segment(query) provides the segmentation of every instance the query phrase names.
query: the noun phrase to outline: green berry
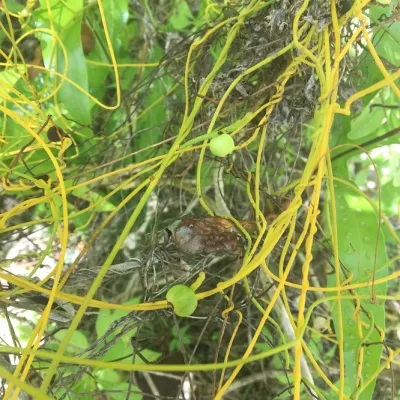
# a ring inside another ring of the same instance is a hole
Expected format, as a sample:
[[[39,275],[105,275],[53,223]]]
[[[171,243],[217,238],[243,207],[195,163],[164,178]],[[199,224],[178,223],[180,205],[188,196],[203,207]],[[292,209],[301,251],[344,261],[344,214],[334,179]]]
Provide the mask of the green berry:
[[[196,310],[197,306],[197,299],[194,290],[189,287],[185,285],[179,284],[169,289],[166,296],[167,301],[173,305],[174,310],[175,314],[181,317],[185,317],[189,316]]]
[[[220,157],[224,157],[233,152],[235,146],[233,138],[228,134],[222,134],[212,139],[210,143],[210,149],[212,153],[216,156]]]

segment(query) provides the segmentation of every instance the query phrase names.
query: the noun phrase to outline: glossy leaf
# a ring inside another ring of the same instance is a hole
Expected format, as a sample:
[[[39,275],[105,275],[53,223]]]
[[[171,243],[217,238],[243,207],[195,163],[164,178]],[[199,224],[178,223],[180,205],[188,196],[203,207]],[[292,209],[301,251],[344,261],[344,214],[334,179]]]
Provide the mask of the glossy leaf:
[[[85,60],[80,40],[81,28],[81,18],[77,17],[75,21],[67,28],[63,36],[63,42],[67,50],[68,58],[68,64],[67,77],[81,88],[88,92],[88,80]],[[70,83],[64,82],[58,94],[59,101],[66,107],[72,118],[83,124],[90,124],[91,120],[90,109],[91,108],[88,96]],[[65,63],[64,57],[58,51],[58,70],[63,72]]]
[[[372,313],[374,318],[374,324],[384,330],[385,326],[385,312],[383,300],[378,300],[373,304],[371,303],[372,291],[371,283],[373,278],[377,279],[386,275],[386,271],[381,270],[374,275],[375,252],[376,248],[376,265],[377,269],[387,261],[384,238],[381,230],[377,240],[378,226],[378,217],[370,203],[343,183],[335,183],[335,195],[337,218],[339,258],[347,273],[340,278],[342,282],[352,273],[351,284],[369,282],[368,287],[355,289],[353,293],[360,295],[368,295],[368,299],[360,301],[363,309]],[[345,386],[345,393],[349,395],[353,394],[357,388],[358,345],[366,333],[366,329],[371,322],[364,312],[360,311],[355,315],[355,303],[350,300],[341,300],[344,344]],[[379,368],[383,345],[374,345],[365,348],[362,364],[362,379],[365,380]],[[332,314],[336,333],[339,328],[337,302],[331,302]],[[371,399],[375,384],[375,379],[362,394],[362,398]],[[386,295],[386,284],[374,285],[374,294],[379,295]],[[367,342],[379,342],[380,338],[378,332],[374,329]],[[328,286],[336,287],[335,275],[328,275]],[[357,323],[357,315],[365,325],[362,328],[362,337]],[[346,170],[343,165],[337,169],[344,176]],[[342,292],[347,294],[352,292]]]
[[[102,3],[104,8],[104,12],[106,20],[108,32],[110,37],[115,55],[117,56],[121,47],[121,43],[127,35],[124,31],[127,23],[129,14],[128,11],[128,0],[103,0]]]
[[[52,9],[52,22],[47,11],[47,1],[41,0],[40,12],[35,13],[37,16],[37,25],[44,28],[51,29],[51,22],[54,24],[54,28],[59,34],[61,40],[65,48],[68,59],[68,68],[65,75],[78,86],[83,90],[81,90],[69,82],[64,81],[57,95],[57,99],[60,104],[64,106],[72,118],[83,124],[90,124],[91,120],[91,116],[90,112],[91,106],[88,95],[84,91],[88,92],[88,81],[87,70],[81,42],[81,31],[83,4],[83,0],[70,0],[66,6],[57,0],[50,0],[49,2]],[[59,44],[48,34],[39,33],[37,36],[40,40],[43,54],[43,59],[46,66],[51,69],[55,68],[57,72],[64,73],[66,62],[63,53]],[[54,80],[56,85],[60,83],[62,78],[56,77]]]

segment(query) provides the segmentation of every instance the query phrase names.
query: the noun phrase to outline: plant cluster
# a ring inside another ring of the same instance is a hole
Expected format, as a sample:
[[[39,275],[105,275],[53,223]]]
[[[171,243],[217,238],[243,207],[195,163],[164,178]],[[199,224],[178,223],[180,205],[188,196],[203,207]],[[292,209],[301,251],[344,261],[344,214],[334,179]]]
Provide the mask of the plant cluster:
[[[399,6],[384,0],[254,0],[215,2],[211,0],[67,0],[0,0],[0,275],[4,333],[0,330],[0,394],[3,398],[64,399],[301,399],[392,399],[400,393],[395,383],[399,373],[399,200],[399,71],[400,37]]]

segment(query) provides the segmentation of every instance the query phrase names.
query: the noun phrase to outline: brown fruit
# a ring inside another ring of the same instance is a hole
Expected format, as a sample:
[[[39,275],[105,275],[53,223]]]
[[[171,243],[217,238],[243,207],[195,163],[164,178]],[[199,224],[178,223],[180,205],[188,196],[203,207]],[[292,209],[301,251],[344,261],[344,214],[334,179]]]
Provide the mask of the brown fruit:
[[[48,129],[47,134],[48,140],[51,142],[60,142],[65,135],[66,137],[66,135],[62,129],[56,126],[53,126]]]
[[[177,246],[181,251],[192,254],[211,254],[220,252],[224,253],[241,254],[245,244],[243,237],[231,220],[219,217],[214,217],[192,218],[184,217],[181,224],[177,228],[173,234],[173,238]],[[253,228],[254,223],[247,221],[240,221],[245,228]]]

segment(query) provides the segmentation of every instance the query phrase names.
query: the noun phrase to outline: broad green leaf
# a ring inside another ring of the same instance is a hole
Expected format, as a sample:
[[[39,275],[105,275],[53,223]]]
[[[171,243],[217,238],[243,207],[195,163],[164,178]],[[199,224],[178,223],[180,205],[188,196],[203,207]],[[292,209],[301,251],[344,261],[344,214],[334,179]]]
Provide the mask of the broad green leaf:
[[[382,134],[396,127],[400,126],[399,120],[397,116],[398,110],[386,108],[380,106],[374,107],[377,104],[382,104],[390,106],[394,106],[398,104],[398,98],[390,87],[386,87],[377,93],[377,94],[367,107],[364,108],[360,115],[353,119],[351,125],[351,129],[348,135],[349,139],[354,140],[365,137],[381,128]],[[381,136],[378,132],[376,136]]]
[[[84,350],[89,346],[88,341],[86,337],[82,331],[78,330],[75,330],[73,334],[69,343],[67,347],[67,352],[71,353],[72,354],[80,352]],[[63,330],[58,332],[54,335],[55,338],[61,342],[64,338],[66,334],[67,330]]]
[[[128,4],[127,0],[119,1],[108,0],[102,2],[104,9],[106,18],[107,26],[115,55],[118,63],[133,63],[132,56],[129,44],[133,39],[135,32],[135,23],[131,20],[128,26]],[[112,67],[99,66],[91,63],[87,63],[88,76],[90,92],[95,98],[103,99],[107,86],[103,84],[106,80],[107,75],[111,76],[111,80],[114,81]],[[110,57],[100,20],[97,27],[93,29],[97,32],[97,36],[93,50],[86,56],[87,60],[110,64]],[[119,68],[121,90],[127,90],[132,87],[131,77],[136,73],[136,68]],[[95,110],[100,111],[100,106],[95,105]]]
[[[158,352],[148,349],[143,349],[145,350],[141,350],[141,354],[143,358],[145,358],[148,362],[152,363],[157,361],[160,358],[161,354],[162,353]],[[140,357],[136,356],[135,359],[135,364],[143,364],[145,363]]]
[[[115,310],[113,314],[116,319],[121,318],[128,315],[131,311],[127,310],[123,310],[119,309],[121,310]],[[139,296],[137,296],[127,301],[121,304],[126,306],[129,305],[134,305],[139,304],[141,297]]]
[[[82,379],[81,377],[73,387],[73,392],[80,394],[80,395],[76,397],[77,399],[82,400],[93,400],[93,395],[89,392],[93,392],[96,391],[96,385],[95,381],[91,376],[87,374],[83,374]]]
[[[102,337],[107,331],[108,327],[115,321],[115,319],[108,308],[103,308],[105,309],[100,310],[98,317],[97,315],[96,324],[96,333],[98,338]]]
[[[97,337],[99,338],[103,336],[113,322],[129,314],[130,310],[117,310],[113,311],[109,309],[101,309],[95,323]],[[135,297],[126,302],[122,303],[124,305],[131,305],[138,304],[140,300],[140,297]]]
[[[382,229],[377,240],[378,226],[378,217],[373,208],[368,201],[344,184],[337,182],[335,186],[335,197],[337,216],[338,242],[339,256],[341,263],[346,268],[347,276],[354,274],[350,283],[369,283],[367,287],[355,289],[354,293],[361,295],[368,295],[368,299],[361,301],[362,307],[373,314],[374,324],[384,330],[385,326],[385,312],[384,303],[381,299],[371,304],[371,284],[374,272],[375,252],[376,247],[376,267],[383,265],[387,259],[384,239]],[[360,335],[355,314],[355,305],[353,301],[347,300],[341,300],[344,345],[345,383],[345,393],[350,396],[357,390],[356,378],[358,359],[358,346],[371,322],[361,310],[358,315],[365,324]],[[379,345],[365,347],[362,368],[362,377],[364,381],[378,369],[383,346]],[[338,319],[337,302],[331,302],[333,320],[336,332],[339,328]],[[362,394],[362,399],[371,399],[376,381],[374,380]],[[386,284],[374,285],[374,294],[379,295],[386,295]],[[379,333],[374,329],[371,335],[367,338],[366,342],[380,342]],[[336,170],[341,176],[346,177],[346,165],[342,163]],[[332,287],[336,285],[335,275],[328,275],[328,286]],[[387,271],[381,270],[374,275],[375,279],[386,276]],[[342,274],[341,282],[347,278]],[[375,248],[376,240],[379,241]]]
[[[111,324],[111,323],[115,321],[115,319],[111,312],[111,310],[107,309],[102,309],[97,317],[96,321],[95,326],[97,337],[98,338],[102,337],[108,329]]]
[[[6,129],[2,138],[8,142],[7,144],[2,144],[0,156],[0,159],[4,161],[9,160],[11,161],[23,146],[27,144],[32,140],[32,136],[26,131],[14,120],[8,116],[6,123],[4,118],[0,118],[0,126],[4,127],[4,124],[6,124]]]
[[[119,338],[115,342],[107,351],[101,358],[104,361],[108,361],[119,360],[119,362],[131,363],[133,350],[131,346],[127,346],[123,341],[123,340]],[[109,336],[110,339],[113,336]]]
[[[172,337],[169,344],[169,351],[172,352],[176,349],[177,350],[178,350],[182,347],[182,343],[183,345],[187,345],[191,343],[192,341],[191,335],[187,332],[190,328],[190,325],[187,325],[180,328],[178,334],[178,330],[176,326],[174,326],[171,330]]]
[[[17,13],[21,12],[24,8],[24,5],[19,3],[17,0],[7,0],[6,6],[7,4],[7,10],[10,12]]]
[[[63,42],[67,50],[68,64],[67,77],[78,85],[83,90],[88,91],[88,81],[86,65],[81,44],[81,17],[77,16],[73,23],[69,25],[62,35]],[[90,108],[91,107],[88,95],[77,88],[68,82],[64,82],[58,94],[59,101],[63,104],[70,114],[72,118],[83,124],[90,124],[91,120]],[[57,63],[58,71],[64,71],[65,60],[60,50],[58,52]]]
[[[375,37],[379,40],[374,41],[375,48],[379,56],[390,62],[394,66],[398,66],[400,62],[400,23],[396,17],[390,23],[382,24],[384,14],[389,19],[395,11],[395,5],[396,1],[386,0],[380,0],[379,2],[383,5],[391,5],[382,7],[376,6],[369,8],[369,15],[371,19],[376,25],[380,26],[380,29],[375,33]]]
[[[104,9],[108,32],[110,37],[115,55],[118,56],[122,41],[128,36],[125,31],[125,27],[128,21],[129,14],[128,5],[128,0],[103,0],[102,2]]]
[[[107,353],[102,356],[102,360],[105,361],[119,360],[119,362],[131,364],[133,359],[133,349],[130,340],[123,340],[131,337],[135,334],[131,332],[125,335],[121,338],[118,338],[114,344],[108,349]],[[140,352],[141,356],[149,362],[154,362],[160,358],[161,353],[148,349],[142,349]],[[135,359],[135,364],[143,364],[145,363],[140,356],[136,354]]]
[[[215,168],[219,168],[214,160],[209,160],[202,163],[201,180],[201,186],[204,187],[210,186],[213,180],[213,179]]]
[[[96,98],[99,99],[103,99],[107,87],[104,83],[108,74],[111,73],[111,67],[107,67],[101,66],[88,62],[86,65],[88,76],[88,84],[90,89],[90,93]],[[96,39],[92,50],[86,57],[87,60],[96,62],[105,63],[109,64],[109,59],[108,55],[105,50],[103,44],[103,40]],[[99,105],[95,104],[93,112],[97,112],[101,109]],[[103,34],[104,33],[100,32],[101,38],[103,38]]]
[[[14,68],[10,68],[4,71],[0,71],[0,83],[2,90],[2,95],[0,98],[0,104],[3,103],[4,98],[6,93],[11,95],[11,97],[14,97],[10,93],[10,88],[13,88],[19,80],[24,72],[24,70],[23,66],[21,66]]]
[[[392,145],[388,146],[383,146],[375,149],[370,153],[379,177],[380,183],[381,200],[382,212],[387,216],[393,216],[397,214],[398,210],[398,204],[400,200],[400,190],[398,189],[400,182],[399,174],[400,164],[400,145]],[[372,180],[368,177],[371,173],[371,162],[369,158],[360,159],[358,156],[350,159],[350,164],[357,167],[351,169],[358,172],[351,172],[351,179],[360,187],[365,187],[367,182]],[[373,179],[376,183],[375,171],[373,173]],[[387,241],[389,239],[385,236]]]
[[[81,26],[82,20],[83,0],[70,0],[66,6],[57,0],[48,0],[52,11],[52,20],[55,30],[58,34],[65,48],[68,60],[68,68],[65,75],[81,89],[68,82],[64,81],[57,95],[58,102],[64,106],[72,118],[83,124],[90,124],[91,120],[91,103],[88,96],[84,91],[88,92],[88,80],[86,64],[84,57],[81,41]],[[63,73],[66,65],[66,61],[60,46],[49,34],[38,33],[36,37],[40,38],[44,62],[47,67],[51,69],[56,69],[58,73]],[[46,0],[40,0],[40,9],[35,12],[36,26],[51,29]],[[57,85],[61,82],[62,78],[55,77],[53,82]]]
[[[35,22],[41,27],[44,25],[48,24],[50,16],[48,10],[48,4],[50,7],[52,20],[56,27],[63,27],[67,25],[75,15],[77,13],[82,10],[83,5],[82,0],[70,0],[67,8],[60,0],[40,0],[40,6],[38,10],[36,10],[34,14],[39,19]]]
[[[399,187],[394,184],[396,182],[391,181],[381,187],[382,204],[382,208],[386,216],[393,216],[397,214],[400,200],[400,191]],[[399,171],[399,169],[396,170]]]
[[[91,204],[101,200],[103,200],[98,206],[97,205],[94,211],[101,211],[103,212],[112,211],[116,208],[115,207],[112,203],[108,201],[103,199],[102,195],[85,187],[82,187],[75,189],[70,193],[77,197],[81,199],[85,200],[91,203]],[[90,211],[93,212],[93,210]]]
[[[144,114],[137,122],[137,131],[140,132],[135,139],[135,144],[137,149],[142,149],[158,142],[162,139],[162,135],[164,127],[163,123],[164,123],[168,120],[168,116],[166,114],[165,99],[164,97],[170,87],[171,80],[168,77],[158,79],[149,86],[146,90],[147,93],[142,106],[143,110],[155,104],[151,109]],[[157,150],[151,149],[139,153],[136,157],[137,161],[141,161],[153,157],[161,149],[157,147]],[[156,48],[149,62],[153,62],[160,61],[162,55],[162,51],[160,48]]]
[[[125,399],[134,400],[141,400],[143,397],[139,388],[134,385],[129,385],[129,383],[125,382],[114,383],[109,381],[105,381],[101,383],[102,388],[106,391],[113,391],[109,393],[110,398],[114,400],[127,400]],[[127,397],[128,390],[130,390],[129,396]],[[119,392],[113,392],[115,391],[121,391]]]
[[[173,15],[169,18],[169,22],[174,30],[183,30],[188,26],[193,23],[193,16],[190,8],[187,2],[185,0],[179,2],[177,7]]]
[[[391,146],[390,151],[390,170],[392,171],[393,179],[393,184],[396,188],[400,187],[400,176],[399,172],[400,168],[400,145],[395,145],[397,146]],[[397,191],[400,196],[398,189]]]
[[[98,370],[95,374],[99,381],[116,383],[120,381],[121,380],[121,376],[116,371],[112,369],[106,368],[107,369],[102,369]]]

